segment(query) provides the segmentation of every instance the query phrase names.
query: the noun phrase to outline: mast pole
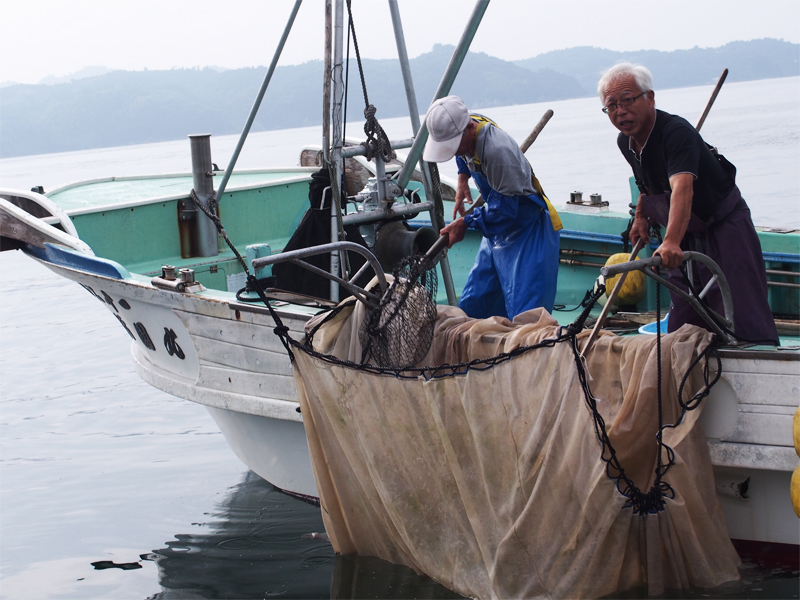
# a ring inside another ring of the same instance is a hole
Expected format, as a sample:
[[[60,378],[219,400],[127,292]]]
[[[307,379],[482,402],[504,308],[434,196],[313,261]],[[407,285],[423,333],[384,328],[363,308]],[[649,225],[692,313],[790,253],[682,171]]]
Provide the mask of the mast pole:
[[[331,72],[333,87],[331,103],[332,117],[332,134],[330,158],[332,175],[331,188],[332,193],[331,212],[331,242],[339,241],[339,229],[338,224],[340,218],[339,207],[341,195],[342,172],[343,168],[342,160],[343,134],[343,97],[344,93],[343,78],[343,17],[344,13],[343,0],[335,0],[334,9],[333,34],[333,62]],[[340,253],[333,251],[331,255],[331,274],[338,274],[340,267]],[[339,285],[331,279],[330,290],[330,297],[332,301],[339,301]]]
[[[271,63],[251,110],[236,147],[231,158],[217,192],[217,199],[219,203],[222,199],[225,189],[246,139],[272,77],[294,21],[303,0],[296,0],[288,21],[275,52]]]
[[[469,21],[453,54],[432,101],[448,95],[465,57],[484,14],[488,6],[489,0],[478,0]],[[426,124],[422,123],[421,127],[409,152],[408,157],[397,178],[397,183],[401,188],[405,188],[409,181],[414,170],[422,155],[424,147],[428,137],[428,132]]]
[[[331,140],[330,133],[331,92],[332,36],[332,0],[325,0],[325,30],[324,63],[323,90],[322,140],[323,164],[329,159],[329,149]]]
[[[420,122],[418,106],[410,66],[397,0],[389,0],[389,5],[402,75],[404,82],[413,134],[416,138],[420,128]],[[445,252],[440,261],[440,265],[449,305],[453,305],[457,303],[455,290],[448,258]],[[433,184],[428,163],[419,160],[421,169],[422,177],[427,199],[432,200],[434,196]],[[444,227],[444,223],[438,223],[435,207],[429,211],[432,225],[437,232]]]
[[[331,135],[331,117],[332,99],[331,94],[332,72],[332,16],[333,4],[332,0],[325,0],[325,37],[324,60],[323,99],[322,164],[331,173],[330,165]],[[336,204],[333,200],[334,187],[331,187],[331,210],[330,228],[331,242],[338,241],[337,219],[335,214]],[[337,252],[331,252],[329,270],[331,274],[338,275],[338,256]],[[338,287],[335,281],[331,278],[329,282],[329,295],[331,299],[338,300]],[[323,205],[325,192],[323,190]]]

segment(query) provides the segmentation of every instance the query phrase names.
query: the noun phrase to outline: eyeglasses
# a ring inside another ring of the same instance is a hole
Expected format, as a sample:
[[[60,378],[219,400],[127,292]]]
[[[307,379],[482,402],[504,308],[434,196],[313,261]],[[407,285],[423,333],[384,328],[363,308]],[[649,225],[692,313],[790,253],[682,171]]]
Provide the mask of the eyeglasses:
[[[601,109],[603,113],[610,114],[615,112],[621,107],[626,109],[630,107],[635,101],[638,98],[647,93],[642,91],[639,95],[622,99],[616,103],[611,103],[605,106]]]

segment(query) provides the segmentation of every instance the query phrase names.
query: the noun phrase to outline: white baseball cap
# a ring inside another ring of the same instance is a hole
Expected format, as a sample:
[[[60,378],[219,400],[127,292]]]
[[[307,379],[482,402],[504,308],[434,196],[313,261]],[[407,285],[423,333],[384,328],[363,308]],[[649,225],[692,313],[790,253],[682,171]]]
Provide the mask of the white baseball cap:
[[[429,136],[423,154],[423,160],[430,162],[446,162],[454,157],[461,141],[462,136],[469,122],[469,112],[463,101],[458,96],[450,95],[439,99],[433,102],[426,115],[426,124],[429,132]]]

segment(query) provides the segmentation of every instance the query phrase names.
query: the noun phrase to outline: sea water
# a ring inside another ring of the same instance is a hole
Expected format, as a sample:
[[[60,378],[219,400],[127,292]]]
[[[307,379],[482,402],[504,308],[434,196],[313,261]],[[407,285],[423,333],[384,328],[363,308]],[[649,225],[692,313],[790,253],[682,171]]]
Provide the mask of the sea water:
[[[127,335],[104,307],[82,289],[15,251],[0,256],[0,598],[452,598],[455,594],[413,571],[375,559],[337,558],[325,536],[319,509],[280,493],[240,464],[203,406],[170,396],[143,383],[134,371]],[[800,77],[725,85],[701,133],[739,167],[738,182],[759,226],[800,228],[800,204],[797,194],[800,165]],[[556,113],[527,155],[556,207],[573,192],[600,193],[618,210],[627,209],[629,171],[615,145],[616,134],[594,98],[481,110],[521,141],[549,107]],[[0,160],[0,187],[25,189],[42,184],[46,191],[64,183],[89,178],[191,170],[188,140]],[[799,573],[745,563],[742,581],[719,589],[684,592],[677,597],[797,598]],[[318,143],[317,127],[251,134],[238,165],[242,168],[296,164],[300,146]],[[657,106],[696,122],[711,91],[710,86],[657,92]],[[224,168],[236,143],[237,136],[212,137],[213,160]],[[407,119],[381,120],[392,139],[410,136]],[[454,176],[453,164],[442,166],[443,175]]]

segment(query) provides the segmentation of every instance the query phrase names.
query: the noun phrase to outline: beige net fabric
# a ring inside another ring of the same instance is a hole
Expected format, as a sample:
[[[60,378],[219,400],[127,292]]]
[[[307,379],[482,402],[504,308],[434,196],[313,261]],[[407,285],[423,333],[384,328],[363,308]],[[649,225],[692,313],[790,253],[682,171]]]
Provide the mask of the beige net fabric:
[[[700,409],[687,413],[679,427],[665,430],[664,442],[675,450],[675,463],[664,478],[676,492],[662,513],[635,516],[606,472],[592,417],[576,374],[574,356],[569,343],[558,343],[482,369],[435,379],[404,379],[334,364],[296,350],[295,374],[325,525],[336,552],[376,556],[413,567],[463,595],[480,598],[588,598],[645,585],[653,595],[670,588],[712,587],[738,578],[738,556],[732,547],[715,493],[712,471],[704,434],[696,424]],[[587,357],[589,382],[623,467],[639,488],[647,490],[655,477],[657,416],[655,336],[620,337],[602,334]],[[441,307],[434,344],[424,364],[456,363],[492,356],[557,336],[558,324],[541,308],[520,314],[513,323],[499,318],[473,321],[456,308]],[[662,339],[664,379],[664,423],[674,423],[681,411],[676,399],[681,378],[711,335],[688,325]],[[315,337],[315,350],[359,362],[358,331],[362,310],[359,304],[322,327]],[[690,396],[702,385],[698,367],[686,387]]]

